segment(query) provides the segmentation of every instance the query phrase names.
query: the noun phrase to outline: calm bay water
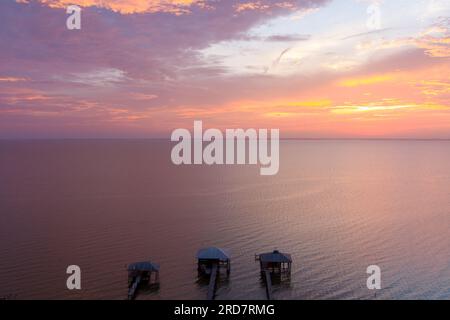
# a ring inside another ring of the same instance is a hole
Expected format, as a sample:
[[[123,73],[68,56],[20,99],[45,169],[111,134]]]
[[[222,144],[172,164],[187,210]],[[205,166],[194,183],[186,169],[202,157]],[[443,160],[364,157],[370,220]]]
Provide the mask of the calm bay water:
[[[195,252],[203,246],[219,246],[229,250],[232,257],[231,279],[219,283],[216,299],[265,299],[265,292],[259,278],[259,265],[254,260],[254,254],[276,249],[290,253],[294,259],[291,283],[275,286],[274,299],[369,299],[378,298],[401,299],[450,299],[450,141],[282,141],[280,145],[280,170],[277,176],[259,176],[259,166],[173,166],[170,160],[171,144],[156,140],[112,140],[56,141],[0,141],[0,297],[9,295],[18,299],[46,298],[51,299],[125,299],[127,295],[127,263],[151,259],[161,265],[161,285],[159,291],[141,292],[137,299],[205,299],[207,287],[197,279]],[[373,264],[381,266],[383,289],[376,294],[366,288],[366,267]],[[66,290],[66,266],[78,264],[82,270],[82,290],[77,292]]]

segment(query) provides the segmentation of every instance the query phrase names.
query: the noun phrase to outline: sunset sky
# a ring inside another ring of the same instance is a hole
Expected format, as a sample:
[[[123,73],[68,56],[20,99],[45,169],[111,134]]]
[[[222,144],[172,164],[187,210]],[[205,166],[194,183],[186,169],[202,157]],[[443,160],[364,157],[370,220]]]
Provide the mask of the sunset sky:
[[[450,0],[379,0],[255,1],[209,0],[0,0],[0,138],[122,138],[169,137],[174,128],[192,128],[194,120],[202,120],[205,127],[224,128],[279,128],[282,138],[450,138]],[[66,25],[66,6],[76,3],[82,7],[81,30],[67,30]],[[368,23],[374,3],[380,8],[380,28],[371,28]]]

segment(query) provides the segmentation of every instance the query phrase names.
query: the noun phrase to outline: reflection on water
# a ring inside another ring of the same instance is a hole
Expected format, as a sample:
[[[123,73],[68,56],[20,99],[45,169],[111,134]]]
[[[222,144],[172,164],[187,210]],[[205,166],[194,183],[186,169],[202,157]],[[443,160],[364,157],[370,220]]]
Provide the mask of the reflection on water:
[[[141,290],[137,299],[205,299],[207,288],[198,279],[195,254],[200,247],[216,246],[228,249],[232,255],[230,279],[219,279],[215,299],[265,299],[265,290],[260,280],[259,266],[254,254],[278,249],[291,253],[293,260],[291,279],[288,284],[274,283],[274,299],[330,299],[375,298],[375,293],[366,289],[366,267],[375,264],[381,266],[383,290],[377,292],[376,298],[411,299],[450,298],[450,141],[281,141],[280,170],[277,176],[259,176],[259,166],[173,166],[170,160],[171,145],[163,141],[4,141],[0,142],[0,297],[35,298],[127,299],[127,263],[149,259],[161,265],[159,290]],[[66,267],[73,263],[82,268],[82,291],[76,292],[66,290]]]

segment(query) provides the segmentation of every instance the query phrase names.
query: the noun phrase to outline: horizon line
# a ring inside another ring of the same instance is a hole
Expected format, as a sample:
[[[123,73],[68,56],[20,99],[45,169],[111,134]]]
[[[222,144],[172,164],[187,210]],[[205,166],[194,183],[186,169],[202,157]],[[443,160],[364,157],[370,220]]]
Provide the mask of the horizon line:
[[[0,141],[58,141],[67,140],[65,141],[83,140],[87,141],[88,140],[160,140],[172,142],[177,142],[175,141],[171,141],[170,138],[146,137],[129,137],[131,138],[123,137],[75,137],[53,138],[38,137],[30,138],[1,138],[0,136]],[[450,138],[385,138],[327,138],[296,138],[279,138],[280,141],[347,141],[450,141]],[[196,139],[191,138],[192,141]]]

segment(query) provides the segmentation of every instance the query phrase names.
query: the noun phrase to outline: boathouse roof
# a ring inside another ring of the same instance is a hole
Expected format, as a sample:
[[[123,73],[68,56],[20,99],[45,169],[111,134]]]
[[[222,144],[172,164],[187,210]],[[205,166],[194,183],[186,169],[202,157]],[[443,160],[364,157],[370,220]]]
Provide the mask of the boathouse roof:
[[[259,257],[260,261],[265,262],[288,263],[292,263],[291,255],[286,253],[279,252],[278,250],[274,250],[273,252],[265,253],[259,255]]]
[[[197,259],[204,260],[215,260],[226,261],[230,260],[230,256],[227,251],[223,249],[215,247],[210,247],[208,248],[203,248],[198,251],[197,255]]]
[[[128,271],[159,271],[160,268],[158,264],[153,263],[149,261],[144,261],[146,262],[139,262],[133,263],[128,266]]]

